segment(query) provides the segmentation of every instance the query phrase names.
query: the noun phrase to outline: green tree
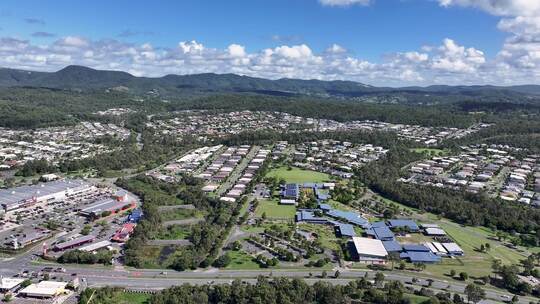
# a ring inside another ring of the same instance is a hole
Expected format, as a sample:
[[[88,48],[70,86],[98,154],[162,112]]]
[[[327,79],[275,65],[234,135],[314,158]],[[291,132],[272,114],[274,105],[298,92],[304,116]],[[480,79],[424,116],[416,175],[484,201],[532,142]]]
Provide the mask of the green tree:
[[[384,274],[380,272],[377,272],[375,275],[374,279],[375,285],[380,286],[378,287],[382,286],[383,281],[384,283],[385,278]]]
[[[466,286],[465,291],[465,295],[467,296],[467,300],[470,302],[477,303],[484,299],[485,299],[486,295],[484,290],[479,286],[475,284],[471,283]]]

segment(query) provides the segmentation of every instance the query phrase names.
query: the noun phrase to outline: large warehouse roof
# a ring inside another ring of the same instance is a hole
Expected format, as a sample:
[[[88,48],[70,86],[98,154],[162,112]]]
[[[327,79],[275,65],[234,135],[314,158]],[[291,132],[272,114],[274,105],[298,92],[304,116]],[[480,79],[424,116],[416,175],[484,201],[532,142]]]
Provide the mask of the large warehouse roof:
[[[66,190],[85,186],[89,186],[89,184],[81,180],[60,180],[56,181],[27,186],[22,186],[9,189],[0,190],[0,204],[4,205],[8,205],[15,204],[22,201],[29,200],[35,197],[40,196],[45,196],[66,191]]]
[[[368,256],[379,257],[383,258],[387,256],[387,252],[382,242],[382,241],[374,239],[359,237],[353,237],[353,242],[358,254],[361,255]]]
[[[89,205],[81,210],[81,213],[90,215],[93,214],[100,214],[101,212],[108,211],[113,211],[113,210],[122,208],[123,206],[131,204],[131,201],[127,200],[128,201],[119,201],[113,198],[106,198],[97,201]]]

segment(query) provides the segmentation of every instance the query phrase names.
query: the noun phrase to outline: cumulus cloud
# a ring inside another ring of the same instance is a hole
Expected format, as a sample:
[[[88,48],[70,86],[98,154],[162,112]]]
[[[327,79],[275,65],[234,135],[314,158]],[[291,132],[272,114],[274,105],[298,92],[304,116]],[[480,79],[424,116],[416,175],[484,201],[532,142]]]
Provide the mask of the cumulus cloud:
[[[366,6],[370,4],[370,0],[319,0],[320,3],[325,6],[344,6],[359,5]]]
[[[449,72],[475,72],[477,68],[486,62],[483,52],[471,47],[472,48],[465,48],[464,46],[460,46],[450,39],[445,39],[442,46],[439,47],[439,53],[433,60],[432,66],[436,69],[438,69]]]
[[[237,44],[230,44],[228,48],[229,55],[233,57],[244,57],[246,56],[245,47]]]
[[[506,16],[529,15],[537,15],[540,11],[540,2],[533,0],[439,0],[439,3],[443,6],[448,7],[454,5],[468,7],[474,7],[485,11],[493,15]]]
[[[490,14],[502,17],[498,24],[499,29],[510,34],[498,55],[495,64],[498,68],[500,73],[507,73],[513,69],[529,69],[521,74],[526,74],[533,79],[540,77],[540,1],[534,0],[438,0],[441,5],[447,7],[455,6],[472,7],[482,10]]]
[[[189,42],[181,42],[179,43],[179,47],[184,54],[193,54],[200,53],[204,50],[204,46],[202,44],[198,43],[194,40],[193,40]]]
[[[436,83],[455,84],[500,83],[507,79],[518,82],[524,79],[531,81],[530,75],[520,75],[520,70],[509,65],[503,66],[498,62],[487,61],[482,51],[470,46],[464,46],[451,39],[445,39],[441,44],[407,52],[389,54],[379,63],[370,62],[354,55],[338,44],[332,44],[318,53],[306,44],[284,45],[249,52],[243,45],[232,43],[224,49],[209,47],[198,41],[181,41],[175,48],[161,48],[148,43],[138,44],[124,42],[112,39],[92,40],[78,36],[65,36],[46,44],[35,44],[30,41],[6,37],[0,39],[0,66],[43,71],[54,71],[71,64],[85,65],[93,68],[126,71],[138,76],[159,77],[167,74],[220,73],[230,73],[274,79],[281,78],[321,79],[326,80],[352,80],[375,85],[393,86],[406,85],[426,85]],[[525,59],[521,65],[529,64]]]
[[[327,53],[336,54],[342,54],[347,53],[347,49],[339,45],[334,43],[328,48],[326,50]]]

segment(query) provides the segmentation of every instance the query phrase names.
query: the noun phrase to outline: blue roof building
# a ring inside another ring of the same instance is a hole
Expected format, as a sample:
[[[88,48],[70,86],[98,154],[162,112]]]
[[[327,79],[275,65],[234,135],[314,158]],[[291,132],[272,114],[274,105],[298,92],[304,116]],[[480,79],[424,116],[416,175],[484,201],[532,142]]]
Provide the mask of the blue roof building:
[[[329,204],[325,204],[321,203],[318,205],[319,209],[320,209],[324,212],[326,212],[332,210],[332,208]]]
[[[315,216],[313,212],[304,210],[303,210],[296,212],[296,221],[299,222],[318,223],[324,224],[329,222],[328,219],[320,217]]]
[[[127,218],[127,222],[134,223],[138,223],[139,221],[142,217],[143,213],[141,209],[135,209],[130,213]]]
[[[351,224],[355,225],[360,226],[365,229],[369,228],[370,227],[369,222],[358,214],[353,212],[348,211],[344,211],[332,209],[327,212],[327,215],[336,218],[345,220]]]
[[[388,221],[388,226],[391,228],[402,228],[407,229],[411,232],[415,232],[419,231],[419,226],[413,220],[407,219],[393,219]]]
[[[341,223],[337,223],[337,224],[335,227],[336,233],[338,236],[345,237],[352,237],[356,236],[353,225]]]
[[[388,252],[401,252],[403,249],[401,244],[396,241],[382,241],[383,245],[387,251]]]
[[[407,252],[431,252],[429,248],[423,245],[419,244],[404,244],[403,246],[403,250]]]
[[[375,222],[371,223],[371,227],[376,228],[378,228],[387,227],[386,223],[383,221],[377,221],[379,222]]]
[[[299,196],[299,186],[296,184],[286,184],[281,192],[281,196],[284,198],[297,200]]]
[[[366,230],[366,234],[367,234],[379,240],[384,241],[394,241],[395,237],[393,233],[387,226],[382,226],[384,227],[373,227]]]
[[[405,252],[400,254],[400,258],[408,260],[413,263],[437,263],[441,261],[441,257],[429,252],[408,251],[410,252]]]

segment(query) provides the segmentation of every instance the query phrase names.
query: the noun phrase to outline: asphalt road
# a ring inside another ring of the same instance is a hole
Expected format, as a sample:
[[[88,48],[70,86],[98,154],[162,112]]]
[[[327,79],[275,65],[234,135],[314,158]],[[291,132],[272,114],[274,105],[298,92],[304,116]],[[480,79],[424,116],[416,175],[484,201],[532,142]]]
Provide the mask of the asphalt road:
[[[255,282],[258,276],[275,277],[304,278],[309,284],[323,279],[333,284],[346,284],[352,280],[362,278],[367,272],[370,279],[374,277],[375,271],[339,269],[341,274],[339,278],[321,278],[321,270],[308,271],[304,270],[295,271],[287,270],[245,270],[247,271],[213,269],[202,271],[179,272],[171,270],[147,269],[134,270],[115,267],[64,265],[67,273],[52,273],[51,276],[56,276],[68,279],[75,273],[81,278],[85,279],[90,287],[117,286],[131,289],[152,290],[157,290],[186,283],[193,284],[214,284],[229,283],[236,279],[251,283]],[[35,271],[41,271],[46,265],[33,262],[33,255],[40,252],[38,247],[13,259],[0,262],[0,275],[7,276],[12,276],[24,270]],[[400,281],[407,286],[417,289],[428,286],[428,281],[421,273],[415,274],[395,272],[384,272],[386,279]],[[445,291],[463,294],[466,284],[452,280],[450,281],[434,280],[429,288],[436,292]],[[486,289],[487,299],[481,303],[501,303],[501,296],[510,294],[492,289]],[[520,297],[520,303],[529,303],[533,298]],[[329,276],[334,275],[334,270],[327,270]],[[414,276],[419,280],[415,284],[411,283]]]

